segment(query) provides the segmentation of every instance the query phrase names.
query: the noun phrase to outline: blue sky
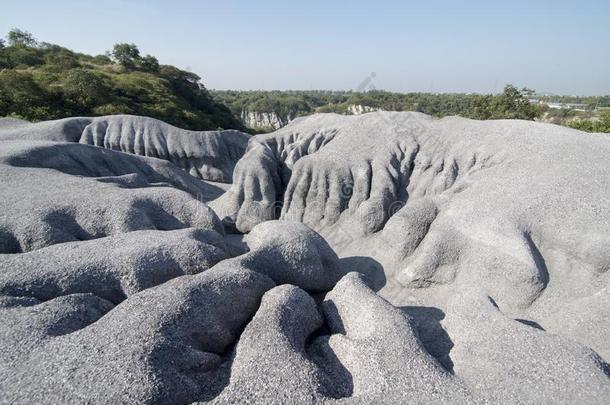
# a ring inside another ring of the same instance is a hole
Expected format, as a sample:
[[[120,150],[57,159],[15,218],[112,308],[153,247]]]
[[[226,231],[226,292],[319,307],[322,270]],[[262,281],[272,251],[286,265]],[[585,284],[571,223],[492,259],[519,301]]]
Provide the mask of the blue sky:
[[[208,88],[231,89],[354,89],[374,71],[375,75],[372,83],[376,88],[395,91],[470,92],[497,92],[507,83],[531,87],[540,92],[567,94],[610,94],[610,0],[451,1],[439,0],[421,1],[251,1],[165,1],[123,0],[73,1],[69,0],[25,1],[2,0],[0,7],[0,32],[5,33],[13,26],[30,31],[40,40],[60,44],[78,51],[95,54],[104,52],[118,42],[135,42],[142,52],[156,55],[161,62],[188,69],[200,75]]]

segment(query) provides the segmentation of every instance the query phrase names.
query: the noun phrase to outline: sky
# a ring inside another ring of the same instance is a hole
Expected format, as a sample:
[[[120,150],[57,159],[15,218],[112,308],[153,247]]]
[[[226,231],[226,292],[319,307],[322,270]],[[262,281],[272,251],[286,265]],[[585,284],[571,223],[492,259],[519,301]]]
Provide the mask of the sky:
[[[209,89],[303,89],[355,90],[372,88],[401,92],[499,92],[506,83],[534,89],[540,93],[579,95],[610,94],[610,0],[500,1],[489,0],[319,1],[246,1],[220,0],[212,1],[100,0],[96,1],[50,0],[0,0],[0,33],[4,34],[14,27],[29,31],[39,40],[58,44],[77,51],[92,54],[103,53],[119,42],[135,43],[143,54],[154,54],[163,64],[171,64],[198,74]]]

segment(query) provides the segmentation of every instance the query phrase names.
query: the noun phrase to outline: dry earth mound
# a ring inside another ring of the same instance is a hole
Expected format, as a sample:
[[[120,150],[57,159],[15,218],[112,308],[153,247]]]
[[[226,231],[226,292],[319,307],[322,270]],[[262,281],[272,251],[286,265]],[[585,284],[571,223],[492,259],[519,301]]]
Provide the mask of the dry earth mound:
[[[235,130],[213,131],[192,131],[180,129],[155,119],[147,117],[123,115],[115,115],[90,118],[82,117],[35,123],[28,123],[20,120],[4,119],[0,122],[0,140],[41,140],[63,142],[74,142],[102,147],[123,152],[167,160],[182,168],[194,177],[212,181],[231,183],[235,164],[243,154],[250,135]]]
[[[17,139],[0,141],[0,353],[0,403],[233,403],[246,401],[268,403],[468,403],[511,402],[606,403],[610,396],[607,357],[608,315],[609,164],[600,158],[610,152],[609,139],[556,127],[522,122],[476,122],[458,119],[435,120],[426,116],[404,113],[345,117],[326,115],[299,120],[276,133],[250,139],[247,152],[237,165],[232,188],[224,196],[216,186],[190,176],[170,159],[163,160],[79,143],[86,127],[93,124],[90,134],[116,134],[122,131],[93,130],[110,118],[65,120],[48,123],[0,123],[0,137]],[[116,117],[127,133],[150,134],[149,121],[131,117]],[[226,228],[250,232],[242,238],[225,234]]]
[[[379,112],[355,116],[324,114],[302,118],[273,133],[251,139],[244,157],[237,164],[232,188],[210,204],[226,224],[245,233],[258,224],[274,218],[303,222],[322,234],[341,256],[364,256],[375,259],[383,269],[380,294],[395,304],[437,308],[444,315],[454,291],[467,291],[475,284],[508,316],[572,338],[610,359],[610,347],[605,337],[610,331],[609,299],[610,261],[610,138],[604,134],[588,134],[562,127],[516,120],[477,121],[453,117],[438,120],[424,114]],[[364,269],[354,261],[354,270]]]

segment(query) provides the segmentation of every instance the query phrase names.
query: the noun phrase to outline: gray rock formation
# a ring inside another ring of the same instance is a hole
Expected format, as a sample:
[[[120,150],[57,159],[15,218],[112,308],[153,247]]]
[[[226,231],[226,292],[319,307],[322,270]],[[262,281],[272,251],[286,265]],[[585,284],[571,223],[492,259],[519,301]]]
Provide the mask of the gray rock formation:
[[[194,226],[223,232],[219,220],[203,201],[217,194],[219,190],[188,175],[169,162],[121,153],[85,145],[64,143],[4,141],[0,150],[0,191],[3,196],[0,224],[0,253],[13,253],[26,252],[59,243],[82,240],[88,240],[138,230],[170,230]]]
[[[610,262],[610,167],[607,158],[610,152],[610,138],[604,134],[587,134],[562,127],[519,121],[475,121],[458,118],[433,119],[422,114],[381,112],[354,117],[320,115],[300,119],[272,134],[256,137],[235,169],[233,188],[211,204],[227,224],[233,224],[239,231],[247,232],[257,224],[275,218],[304,222],[321,233],[342,256],[367,256],[382,264],[386,283],[380,294],[396,305],[434,307],[444,314],[454,291],[463,293],[475,284],[494,300],[505,316],[536,325],[595,349],[608,360],[609,311],[607,304]],[[423,331],[436,329],[436,336],[424,336],[440,361],[455,368],[457,376],[480,354],[473,352],[455,357],[435,347],[440,334],[448,333],[448,341],[458,341],[451,328],[429,326],[429,322],[422,321]],[[585,359],[591,357],[573,346],[564,356]],[[493,327],[477,339],[493,339]],[[507,359],[494,359],[499,371]],[[590,366],[602,374],[597,358]],[[538,401],[550,392],[539,392]],[[562,388],[577,393],[576,387]],[[541,332],[542,341],[549,333]]]
[[[90,118],[71,118],[31,124],[13,120],[0,123],[0,140],[41,140],[78,143],[92,145],[134,154],[168,160],[197,178],[214,181],[231,183],[235,164],[243,154],[250,135],[235,130],[215,131],[190,131],[177,128],[158,120],[146,117],[123,115]]]
[[[266,273],[276,281],[297,285],[310,291],[322,292],[330,290],[342,276],[342,271],[340,267],[338,257],[323,238],[303,224],[295,223],[283,223],[279,221],[270,221],[261,224],[253,229],[247,236],[245,240],[250,250],[246,257],[248,261],[258,260]]]
[[[211,270],[198,275],[178,277],[156,288],[151,288],[130,297],[98,319],[88,319],[84,316],[100,306],[108,307],[108,303],[96,297],[94,304],[84,305],[72,322],[64,321],[64,325],[46,325],[36,343],[22,356],[3,366],[0,381],[3,402],[71,403],[82,402],[95,402],[180,403],[191,402],[214,388],[215,380],[213,371],[222,363],[223,353],[236,338],[256,309],[263,293],[274,285],[270,279],[256,272],[239,270],[216,272]],[[2,310],[9,317],[15,317],[19,331],[25,331],[20,341],[31,343],[29,334],[38,332],[31,315],[48,310],[54,299],[28,307],[16,306]],[[75,312],[79,310],[70,303],[67,310]],[[80,300],[92,298],[81,294]],[[53,327],[53,333],[46,332]]]
[[[210,204],[226,223],[234,223],[238,230],[246,232],[259,223],[276,217],[303,222],[320,232],[342,256],[370,256],[383,265],[387,284],[380,294],[399,304],[420,295],[425,305],[428,292],[476,283],[505,311],[542,323],[558,316],[557,311],[573,311],[565,305],[596,294],[608,285],[610,264],[610,168],[607,157],[610,153],[610,138],[603,134],[587,134],[567,128],[522,121],[475,121],[455,117],[438,120],[421,114],[379,112],[350,117],[329,114],[297,119],[290,125],[272,134],[257,137],[250,142],[247,152],[237,165],[231,190]],[[581,335],[572,337],[605,353],[597,338],[591,340]],[[597,330],[600,320],[592,317],[581,321]],[[610,331],[610,324],[604,320],[602,330]]]
[[[608,289],[610,233],[610,137],[546,125],[515,121],[478,122],[454,118],[440,120],[414,113],[371,113],[355,116],[320,115],[298,120],[273,134],[254,137],[235,168],[233,186],[226,192],[181,170],[193,166],[202,178],[230,170],[224,147],[205,135],[191,135],[142,117],[79,118],[36,124],[0,120],[0,291],[0,403],[376,403],[606,403],[610,397]],[[214,150],[220,160],[197,161]],[[174,157],[189,149],[190,164]]]
[[[171,231],[141,230],[86,241],[64,242],[21,254],[0,254],[0,295],[32,297],[44,301],[70,294],[83,293],[90,293],[116,304],[135,293],[182,275],[198,273],[211,267],[227,257],[227,249],[221,235],[210,230],[188,228]]]
[[[476,287],[470,291],[454,296],[450,302],[445,325],[450,335],[454,336],[451,357],[455,365],[454,372],[477,394],[495,403],[543,403],[554,397],[553,402],[572,403],[593,403],[610,396],[610,384],[607,366],[595,352],[571,340],[547,332],[507,317],[499,311],[494,302],[484,295],[476,292]]]

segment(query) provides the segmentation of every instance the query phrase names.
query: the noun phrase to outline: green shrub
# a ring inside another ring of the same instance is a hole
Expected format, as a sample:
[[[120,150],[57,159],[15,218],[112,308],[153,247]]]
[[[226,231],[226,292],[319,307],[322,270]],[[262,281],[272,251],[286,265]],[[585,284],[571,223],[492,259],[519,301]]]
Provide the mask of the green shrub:
[[[90,62],[97,65],[105,65],[110,64],[113,62],[112,61],[108,56],[104,55],[96,55],[90,59]]]
[[[568,126],[580,130],[590,132],[610,133],[610,112],[603,112],[597,120],[587,119],[575,119],[568,122]]]

